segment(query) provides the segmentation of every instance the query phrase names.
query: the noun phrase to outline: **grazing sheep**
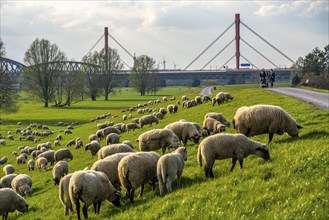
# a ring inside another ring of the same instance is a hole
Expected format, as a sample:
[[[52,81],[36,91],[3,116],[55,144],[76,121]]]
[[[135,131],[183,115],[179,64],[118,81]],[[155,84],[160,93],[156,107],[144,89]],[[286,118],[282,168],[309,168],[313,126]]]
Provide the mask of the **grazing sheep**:
[[[183,147],[178,147],[174,152],[161,156],[157,163],[157,177],[159,181],[160,196],[162,196],[164,191],[164,185],[166,185],[168,193],[172,192],[171,185],[171,184],[177,174],[177,187],[179,187],[180,182],[184,167],[184,163],[187,159],[187,148]]]
[[[212,106],[213,106],[217,103],[219,105],[225,101],[225,96],[224,92],[220,92],[216,94],[216,95],[212,100]]]
[[[168,101],[167,97],[165,96],[161,99],[163,99],[163,101]]]
[[[126,152],[124,153],[117,153],[106,157],[106,158],[98,160],[92,165],[91,170],[100,171],[105,173],[115,188],[120,191],[121,189],[121,185],[119,180],[118,171],[118,165],[121,159],[135,152]]]
[[[178,106],[173,104],[171,104],[167,106],[167,109],[170,115],[171,114],[176,113],[178,109]]]
[[[16,157],[18,156],[18,153],[15,151],[13,151],[12,154],[15,158]]]
[[[3,202],[0,203],[0,215],[2,215],[2,220],[7,220],[9,211],[10,212],[15,212],[16,210],[23,213],[27,211],[29,206],[26,202],[24,198],[18,194],[13,190],[8,188],[4,188],[6,189],[0,189],[0,197]]]
[[[275,133],[281,135],[287,132],[290,136],[294,137],[298,136],[299,131],[302,127],[284,110],[281,107],[272,105],[253,105],[255,106],[245,107],[247,106],[242,107],[237,110],[233,119],[233,128],[239,133],[245,134],[247,137],[262,134],[269,134],[269,143],[271,142]]]
[[[26,157],[25,156],[21,154],[22,155],[19,155],[16,159],[18,165],[25,164],[26,162]]]
[[[78,220],[81,220],[80,213],[80,200],[84,202],[83,211],[84,218],[87,219],[88,215],[87,211],[89,206],[92,204],[94,205],[95,214],[99,214],[100,208],[102,201],[107,200],[112,203],[116,206],[120,206],[120,193],[113,186],[106,175],[102,172],[91,170],[84,170],[82,171],[77,171],[72,174],[69,185],[69,194],[70,198],[76,209]]]
[[[59,140],[55,140],[54,143],[55,147],[60,146],[61,146],[60,141]]]
[[[6,146],[6,141],[4,139],[0,139],[0,145]]]
[[[102,159],[106,157],[117,153],[126,152],[135,152],[135,150],[131,148],[131,147],[126,144],[112,144],[101,148],[98,152],[98,159]]]
[[[155,116],[151,115],[148,115],[141,117],[139,120],[140,127],[143,128],[143,126],[148,124],[152,125],[152,123],[154,123],[158,124],[159,122],[159,121]]]
[[[54,156],[55,152],[54,150],[51,150],[44,152],[38,155],[37,158],[41,157],[45,157],[47,160],[49,164],[50,162],[52,166],[53,165],[55,161],[55,160]]]
[[[164,154],[167,147],[171,149],[171,147],[175,149],[179,147],[180,143],[179,139],[175,133],[172,130],[168,129],[153,129],[151,130],[143,133],[138,137],[137,142],[139,142],[139,149],[142,151],[150,151],[155,150],[162,149],[162,154]]]
[[[13,179],[18,175],[16,174],[13,173],[6,175],[1,178],[0,181],[0,188],[11,188],[11,183]]]
[[[198,131],[200,135],[204,138],[208,136],[208,131],[200,126],[198,123],[194,122],[189,122],[193,124]]]
[[[95,156],[99,150],[100,149],[100,145],[99,141],[95,140],[91,141],[90,143],[86,144],[85,149],[85,151],[89,150],[93,157],[94,156]]]
[[[108,127],[101,130],[101,136],[98,136],[99,139],[106,138],[106,137],[108,134],[113,133],[121,134],[121,133],[120,129],[121,129],[121,125],[120,124],[120,128],[119,128],[114,127],[115,125],[112,127]]]
[[[88,141],[90,142],[94,140],[100,141],[99,140],[99,139],[96,134],[91,134],[90,136],[89,134]]]
[[[35,161],[32,159],[30,159],[27,164],[28,169],[29,171],[34,170],[35,165]]]
[[[131,141],[129,140],[125,140],[121,143],[123,144],[127,144],[130,148],[134,149],[134,147]]]
[[[61,134],[57,134],[59,135],[54,139],[60,141],[63,139],[63,138]]]
[[[160,108],[159,111],[160,112],[165,116],[167,113],[167,109],[163,108]]]
[[[12,181],[11,185],[14,190],[19,194],[24,197],[24,196],[28,196],[29,198],[32,194],[32,190],[31,189],[32,185],[32,181],[31,177],[25,174],[18,174]]]
[[[125,125],[126,127],[126,131],[129,132],[129,130],[133,130],[134,131],[136,129],[140,129],[141,127],[137,125],[139,124],[136,123],[129,123]]]
[[[124,121],[125,120],[127,119],[127,115],[123,115],[122,117]]]
[[[202,99],[203,102],[207,102],[212,100],[211,99],[208,95],[204,95]]]
[[[165,117],[164,116],[161,112],[158,112],[154,113],[154,115],[157,119],[161,120]]]
[[[74,146],[76,144],[76,140],[75,139],[71,139],[71,140],[67,142],[66,147]]]
[[[157,178],[156,176],[157,162],[160,157],[158,153],[152,152],[137,152],[127,156],[121,159],[118,165],[118,172],[121,185],[125,187],[129,198],[131,203],[133,203],[134,197],[134,193],[137,188],[141,187],[141,189],[139,197],[142,197],[144,189],[144,184],[149,183],[147,182],[152,182],[152,187],[154,191],[155,187],[155,182]]]
[[[5,156],[0,159],[0,164],[5,164],[8,160],[9,159]]]
[[[69,213],[69,209],[72,213],[73,211],[73,206],[71,200],[69,196],[69,183],[72,176],[72,173],[66,175],[60,180],[59,187],[59,197],[61,202],[65,208],[64,211],[65,216],[67,216]],[[64,197],[66,197],[66,201],[65,199]]]
[[[196,103],[197,104],[202,104],[202,98],[200,96],[196,96],[194,100]]]
[[[230,127],[230,122],[226,120],[224,116],[222,114],[214,112],[209,112],[211,113],[207,113],[205,116],[205,118],[212,118],[220,122],[226,126],[226,127]]]
[[[8,135],[7,139],[8,138],[10,140],[14,140],[14,137],[12,135]]]
[[[182,103],[184,109],[185,108],[191,108],[193,106],[191,101],[187,100]]]
[[[55,185],[58,185],[60,181],[61,177],[66,176],[64,175],[68,174],[68,163],[65,161],[58,161],[54,166],[52,170],[53,180]]]
[[[73,155],[71,151],[67,148],[63,148],[58,150],[54,153],[54,160],[57,162],[62,160],[67,159],[73,160]]]
[[[9,164],[7,164],[7,165],[3,167],[3,171],[5,174],[6,175],[11,174],[15,172],[15,169],[13,165]]]
[[[65,129],[64,132],[65,136],[67,134],[72,134],[72,131],[69,129]]]
[[[203,128],[207,130],[208,131],[208,135],[210,135],[210,132],[213,132],[213,134],[219,133],[223,131],[225,131],[225,125],[224,125],[220,122],[215,119],[211,118],[205,118],[203,122]]]
[[[111,133],[107,135],[106,138],[106,145],[112,144],[116,144],[120,142],[120,136],[118,134],[114,133]]]
[[[75,149],[78,149],[83,147],[83,142],[80,138],[79,140],[76,140]]]
[[[46,168],[48,163],[48,160],[44,157],[38,157],[36,161],[36,164],[39,170],[39,171],[43,171],[46,172]]]
[[[249,154],[254,154],[266,160],[270,159],[269,151],[266,145],[256,141],[251,140],[242,134],[217,134],[206,138],[201,142],[199,146],[197,155],[197,159],[199,166],[202,166],[202,160],[205,164],[205,173],[206,177],[214,177],[212,168],[214,164],[215,160],[221,160],[229,158],[232,158],[232,165],[230,170],[232,173],[237,160],[239,160],[240,166],[242,169],[243,165],[243,158],[246,158]]]
[[[184,95],[183,97],[182,95],[182,101],[185,101],[190,99],[188,97]]]
[[[135,118],[130,121],[133,123],[139,124],[139,118]]]
[[[235,98],[230,94],[228,93],[224,93],[224,99],[225,101],[232,100]]]
[[[179,140],[183,142],[184,146],[186,146],[187,142],[187,140],[189,140],[193,141],[196,145],[199,141],[200,135],[198,131],[194,125],[192,123],[188,122],[183,122],[177,121],[179,122],[174,122],[169,124],[164,127],[165,129],[169,129],[173,131],[177,136],[179,139]]]

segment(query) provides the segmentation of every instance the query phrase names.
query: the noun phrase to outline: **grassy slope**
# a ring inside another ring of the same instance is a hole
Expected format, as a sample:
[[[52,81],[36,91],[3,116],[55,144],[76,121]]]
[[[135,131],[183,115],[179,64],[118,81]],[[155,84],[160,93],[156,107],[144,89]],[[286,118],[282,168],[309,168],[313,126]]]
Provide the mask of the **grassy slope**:
[[[271,160],[267,162],[253,156],[246,157],[243,170],[238,167],[231,173],[229,171],[231,160],[216,161],[214,168],[215,179],[206,179],[202,168],[197,166],[196,159],[197,146],[188,141],[189,158],[186,163],[180,190],[174,185],[172,193],[160,198],[158,189],[152,193],[150,186],[145,186],[145,195],[141,198],[137,198],[137,190],[135,204],[131,205],[122,193],[122,207],[116,208],[108,202],[104,202],[99,216],[93,215],[90,207],[89,212],[89,219],[129,219],[133,218],[144,219],[172,218],[185,219],[218,218],[258,218],[329,219],[328,205],[329,175],[329,112],[321,110],[299,101],[285,96],[260,89],[253,85],[222,86],[222,91],[229,92],[234,95],[235,99],[223,105],[213,107],[208,103],[188,109],[180,109],[176,115],[168,115],[157,125],[121,135],[122,140],[129,139],[138,147],[136,140],[139,134],[152,128],[162,128],[167,124],[182,118],[202,124],[204,113],[215,111],[222,113],[228,120],[232,119],[237,108],[241,106],[261,103],[278,105],[282,107],[304,127],[301,131],[299,139],[293,139],[286,135],[281,136],[275,135],[274,140],[269,146],[270,150]],[[131,106],[166,95],[169,97],[173,94],[186,94],[190,97],[194,97],[196,92],[175,87],[162,90],[157,97],[141,97],[137,94],[124,89],[109,101],[86,101],[74,104],[71,108],[59,109],[51,108],[45,109],[38,103],[31,102],[22,104],[20,112],[12,115],[1,115],[5,122],[1,126],[0,133],[5,133],[9,130],[15,131],[17,121],[22,121],[24,126],[31,122],[36,122],[49,125],[52,130],[59,131],[61,127],[50,126],[58,121],[78,121],[82,123],[72,134],[64,137],[63,146],[71,138],[81,137],[85,144],[89,135],[97,130],[95,123],[88,123],[89,119],[107,112],[120,115],[112,121],[121,122],[122,112],[113,109]],[[63,219],[63,207],[58,198],[58,188],[53,185],[51,174],[51,165],[46,173],[35,171],[28,172],[25,165],[17,166],[11,152],[24,143],[17,141],[18,134],[15,141],[7,141],[7,147],[0,146],[0,158],[4,155],[9,156],[9,162],[15,165],[17,173],[26,173],[32,177],[34,194],[27,200],[31,207],[28,213],[24,214],[19,213],[11,214],[9,218],[26,219]],[[82,150],[72,149],[75,159],[69,162],[69,171],[79,170],[92,165],[97,160],[88,153]],[[251,138],[265,143],[269,140],[267,135],[259,135]],[[41,141],[54,141],[55,135]],[[68,219],[76,219],[76,214],[70,214]],[[234,133],[233,128],[228,128],[227,133]],[[166,106],[169,102],[157,105],[157,107]],[[27,143],[30,147],[34,144]]]

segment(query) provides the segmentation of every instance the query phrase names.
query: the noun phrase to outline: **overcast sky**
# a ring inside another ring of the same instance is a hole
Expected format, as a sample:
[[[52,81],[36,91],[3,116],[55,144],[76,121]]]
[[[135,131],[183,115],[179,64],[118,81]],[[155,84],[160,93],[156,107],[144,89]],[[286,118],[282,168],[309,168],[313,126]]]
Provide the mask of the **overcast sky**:
[[[0,33],[6,49],[6,57],[23,63],[24,55],[36,38],[44,38],[57,45],[65,53],[69,60],[80,61],[103,34],[105,26],[109,28],[109,33],[117,40],[132,54],[150,56],[158,63],[165,60],[167,69],[183,69],[202,51],[234,22],[235,14],[239,12],[241,21],[293,60],[310,52],[316,47],[323,49],[325,45],[329,44],[328,17],[329,11],[328,0],[306,1],[104,1],[55,1],[1,0],[1,26]],[[276,51],[242,25],[240,26],[240,37],[279,67],[291,67],[291,62]],[[204,54],[188,69],[200,69],[229,43],[235,36],[234,25]],[[241,63],[248,63],[247,59],[259,68],[274,66],[241,40],[241,53],[247,60],[241,57]],[[219,68],[235,54],[235,43],[233,43],[208,65],[204,69],[212,69]],[[131,66],[133,62],[131,57],[109,37],[109,46],[118,50],[119,54],[126,63]],[[105,45],[102,39],[96,46],[94,50],[99,50]],[[227,64],[230,68],[235,68],[235,58]],[[160,70],[164,65],[160,63]]]

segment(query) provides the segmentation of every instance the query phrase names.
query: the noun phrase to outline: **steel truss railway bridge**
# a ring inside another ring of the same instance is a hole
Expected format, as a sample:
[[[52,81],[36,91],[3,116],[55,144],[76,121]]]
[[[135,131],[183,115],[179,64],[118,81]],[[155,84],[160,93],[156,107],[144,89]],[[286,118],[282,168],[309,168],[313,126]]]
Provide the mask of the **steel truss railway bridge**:
[[[294,64],[294,61],[263,38],[240,20],[240,14],[235,14],[235,21],[200,53],[193,61],[182,70],[159,70],[159,75],[161,79],[166,81],[166,85],[181,85],[188,80],[198,80],[201,82],[213,81],[217,83],[226,84],[234,84],[257,83],[259,82],[258,74],[260,70],[241,54],[240,49],[240,40],[273,65],[274,72],[276,73],[276,82],[290,82],[291,69],[287,68],[280,68],[253,47],[240,36],[240,24],[241,24],[275,50]],[[188,68],[197,60],[234,25],[235,23],[235,37],[219,52],[200,69],[198,70],[189,70]],[[61,62],[54,62],[39,64],[37,65],[46,65],[49,69],[70,74],[71,72],[82,71],[87,75],[94,73],[102,73],[101,67],[99,66],[87,63],[70,61],[65,61]],[[219,68],[219,70],[203,70],[210,63],[233,42],[235,42],[236,50],[234,55]],[[8,72],[15,78],[18,79],[24,68],[32,68],[32,66],[28,67],[16,61],[6,58],[0,57],[0,70]],[[104,33],[88,53],[92,50],[101,39],[104,38],[106,50],[108,47],[108,37],[112,38],[125,52],[134,59],[136,58],[115,39],[112,35],[108,33],[108,28],[104,27]],[[124,70],[116,72],[115,76],[120,83],[121,81],[121,86],[126,85],[130,74],[130,70]],[[240,68],[240,57],[244,58],[247,61],[257,69],[252,69]],[[235,58],[237,68],[221,70],[229,62],[233,59]],[[124,61],[123,63],[128,66]]]

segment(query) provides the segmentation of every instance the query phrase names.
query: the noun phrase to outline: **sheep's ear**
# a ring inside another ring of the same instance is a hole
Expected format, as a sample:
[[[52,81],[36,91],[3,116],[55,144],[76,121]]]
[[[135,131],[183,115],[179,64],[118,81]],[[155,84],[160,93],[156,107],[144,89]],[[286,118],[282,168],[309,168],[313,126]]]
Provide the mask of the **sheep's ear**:
[[[136,139],[136,142],[139,142],[139,139]]]
[[[188,151],[187,150],[186,146],[185,148],[184,146],[184,152]]]
[[[304,128],[298,124],[297,123],[297,128],[300,129]]]

